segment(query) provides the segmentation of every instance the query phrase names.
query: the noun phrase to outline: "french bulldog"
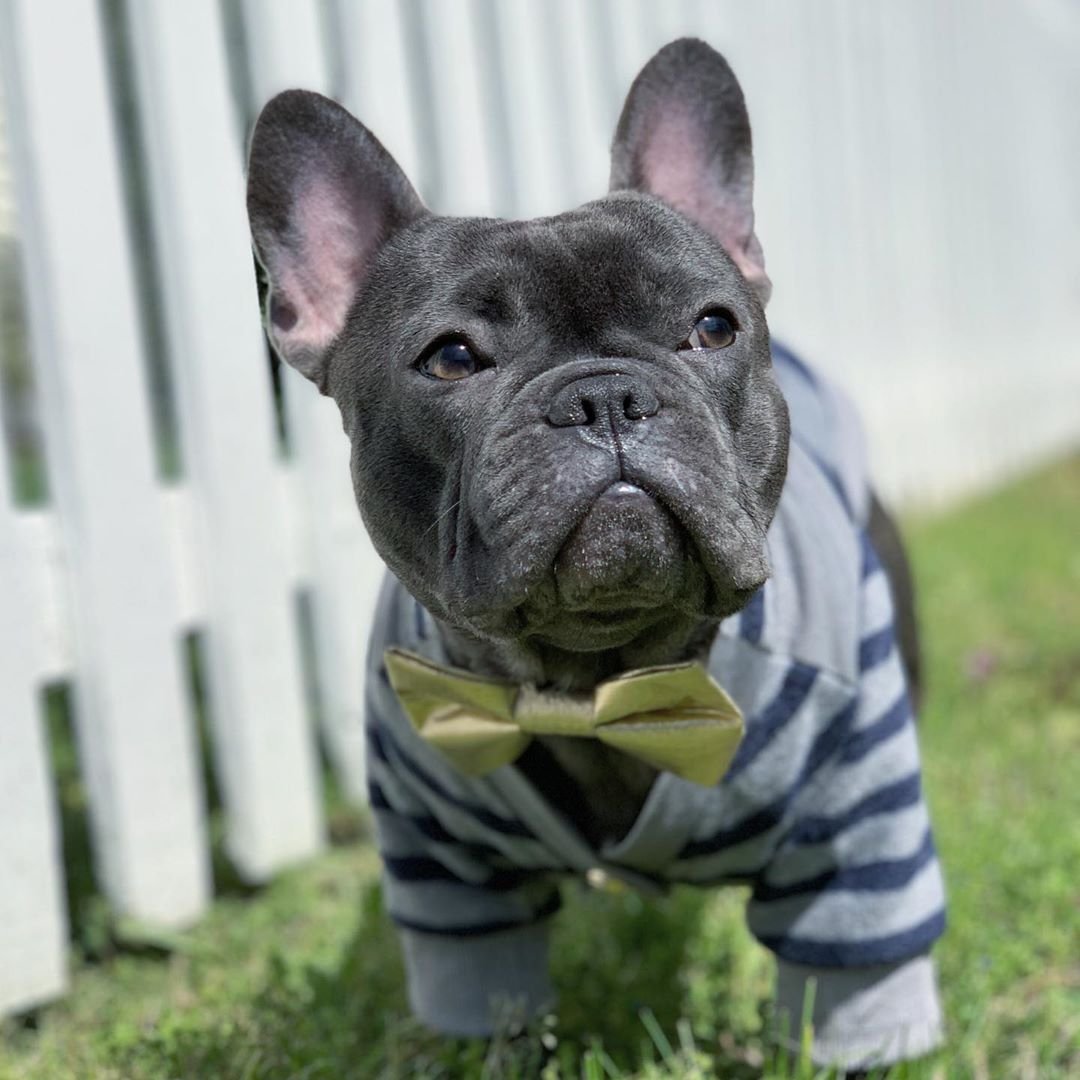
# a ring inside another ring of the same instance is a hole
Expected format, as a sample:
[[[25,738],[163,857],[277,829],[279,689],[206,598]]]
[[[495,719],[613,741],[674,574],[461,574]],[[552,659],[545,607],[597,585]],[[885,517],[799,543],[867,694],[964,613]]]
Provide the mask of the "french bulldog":
[[[839,439],[838,430],[857,427],[842,396],[770,339],[764,311],[771,289],[754,223],[751,131],[743,95],[729,65],[704,42],[683,39],[662,49],[634,81],[613,138],[610,192],[558,216],[524,221],[443,217],[427,209],[383,145],[342,107],[312,92],[286,91],[264,107],[250,145],[248,206],[255,251],[266,277],[265,327],[276,354],[335,400],[351,444],[351,476],[362,519],[390,574],[373,636],[371,693],[372,801],[387,872],[388,908],[402,929],[413,1007],[427,1023],[450,1032],[484,1034],[500,993],[537,1009],[547,998],[541,937],[555,876],[599,871],[643,888],[671,881],[750,881],[750,929],[779,956],[779,1002],[797,1016],[807,980],[817,979],[815,1059],[855,1068],[924,1053],[940,1040],[940,1014],[928,948],[942,927],[940,879],[919,789],[911,700],[919,667],[911,585],[898,533],[860,472],[858,439]],[[746,737],[722,782],[706,789],[597,739],[540,733],[514,761],[478,778],[456,769],[406,722],[382,666],[384,649],[402,645],[473,679],[579,697],[630,671],[697,662],[716,676],[746,716]]]

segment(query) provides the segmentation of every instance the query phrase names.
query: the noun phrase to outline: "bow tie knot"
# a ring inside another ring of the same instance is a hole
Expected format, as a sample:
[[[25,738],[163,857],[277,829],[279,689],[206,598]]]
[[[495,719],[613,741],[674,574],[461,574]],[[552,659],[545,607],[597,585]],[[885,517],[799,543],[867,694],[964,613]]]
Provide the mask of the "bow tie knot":
[[[516,759],[536,734],[592,738],[694,782],[714,786],[728,769],[743,733],[742,715],[731,699],[700,664],[688,663],[641,669],[621,674],[598,685],[592,694],[563,694],[496,680],[436,664],[404,649],[390,648],[385,655],[388,677],[404,710],[420,736],[443,753],[463,773],[480,776]]]

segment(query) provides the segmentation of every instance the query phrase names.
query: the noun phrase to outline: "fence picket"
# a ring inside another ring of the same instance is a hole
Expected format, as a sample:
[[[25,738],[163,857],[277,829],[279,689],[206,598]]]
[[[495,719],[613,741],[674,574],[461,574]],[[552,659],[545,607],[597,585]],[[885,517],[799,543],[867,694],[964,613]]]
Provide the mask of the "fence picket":
[[[571,207],[599,197],[607,190],[610,172],[608,152],[617,116],[615,105],[604,93],[604,84],[596,70],[594,47],[599,44],[588,11],[575,0],[551,0],[546,6],[549,18],[556,20],[554,54],[551,58],[565,84],[566,111],[561,119],[571,146]]]
[[[0,890],[0,1014],[30,1007],[61,993],[65,989],[67,936],[55,794],[49,770],[38,697],[41,636],[27,583],[25,552],[18,543],[20,533],[11,501],[4,440],[0,437],[0,594],[3,598],[4,621],[0,624],[0,866],[3,870],[4,889]],[[0,416],[3,412],[3,381],[0,377]]]
[[[346,794],[359,803],[365,795],[363,716],[365,653],[369,626],[384,568],[365,533],[353,495],[348,464],[350,451],[335,403],[317,394],[311,384],[297,373],[287,369],[282,375],[294,458],[303,497],[304,540],[312,565],[309,579],[322,728],[328,752]],[[276,92],[293,87],[329,92],[329,74],[316,2],[248,0],[247,7],[254,100],[259,107]]]
[[[191,0],[184,4],[142,1],[128,4],[161,278],[167,294],[166,319],[189,483],[199,511],[201,553],[208,584],[207,647],[217,759],[227,807],[227,846],[240,871],[250,880],[263,879],[283,864],[318,850],[323,838],[314,741],[305,710],[286,528],[293,508],[286,498],[274,439],[272,396],[258,319],[245,211],[240,148],[236,143],[220,15],[215,0]]]
[[[556,30],[549,11],[532,0],[490,0],[490,16],[494,21],[497,46],[501,53],[506,85],[505,109],[511,120],[508,130],[514,197],[512,211],[518,218],[554,214],[572,207],[574,194],[572,144],[564,122],[569,106],[561,80],[561,66],[556,62],[557,48]]]
[[[422,62],[416,22],[405,17],[411,12],[407,0],[329,0],[337,32],[330,43],[342,81],[340,92],[342,102],[370,129],[395,158],[429,206],[437,193],[437,163],[431,148],[430,119],[422,115],[416,96],[420,73],[416,66]]]
[[[432,197],[432,208],[442,214],[491,216],[507,209],[498,205],[501,189],[492,144],[492,127],[487,118],[479,74],[482,61],[473,30],[471,0],[440,0],[439,4],[411,5],[407,8],[422,44],[423,52],[410,58],[414,77],[421,74],[428,93],[426,99],[419,103],[430,118],[427,153],[437,159],[438,190]],[[442,61],[447,55],[455,59],[449,68]]]
[[[181,924],[201,913],[209,893],[209,872],[194,737],[187,719],[175,619],[176,592],[159,505],[126,237],[97,6],[92,0],[72,0],[59,20],[47,5],[19,0],[0,6],[0,36],[31,321],[53,490],[65,547],[74,615],[76,720],[100,876],[110,898],[122,912],[147,920]]]

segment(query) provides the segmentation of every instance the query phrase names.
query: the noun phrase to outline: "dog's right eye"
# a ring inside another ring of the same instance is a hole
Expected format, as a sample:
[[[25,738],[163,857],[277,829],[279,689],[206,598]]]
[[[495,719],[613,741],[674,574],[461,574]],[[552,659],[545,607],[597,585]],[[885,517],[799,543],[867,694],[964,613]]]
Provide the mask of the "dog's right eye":
[[[422,358],[418,366],[421,373],[428,377],[444,381],[454,381],[469,377],[481,368],[480,362],[468,343],[458,338],[435,343]]]

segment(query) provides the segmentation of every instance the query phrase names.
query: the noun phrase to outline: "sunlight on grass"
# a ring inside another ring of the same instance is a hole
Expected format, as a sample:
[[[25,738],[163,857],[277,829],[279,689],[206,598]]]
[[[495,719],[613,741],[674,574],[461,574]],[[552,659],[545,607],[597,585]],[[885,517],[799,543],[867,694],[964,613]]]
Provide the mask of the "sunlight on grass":
[[[743,929],[743,892],[678,890],[661,901],[595,894],[571,886],[556,925],[553,970],[561,995],[560,1012],[486,1042],[438,1039],[408,1018],[398,947],[380,903],[375,852],[355,839],[252,896],[231,887],[200,926],[163,947],[127,940],[81,883],[80,909],[92,913],[75,924],[80,955],[71,996],[22,1023],[8,1022],[0,1055],[0,1078],[371,1078],[375,1077],[689,1080],[710,1077],[804,1080],[825,1076],[800,1055],[780,1055],[766,1038],[773,962]],[[950,892],[950,929],[938,950],[951,1042],[939,1057],[892,1071],[895,1080],[1029,1076],[1044,1080],[1080,1075],[1080,782],[1080,459],[1075,459],[938,519],[914,523],[910,529],[925,626],[929,693],[922,729],[927,788]],[[79,792],[63,788],[77,817]],[[338,831],[355,837],[355,820]]]

